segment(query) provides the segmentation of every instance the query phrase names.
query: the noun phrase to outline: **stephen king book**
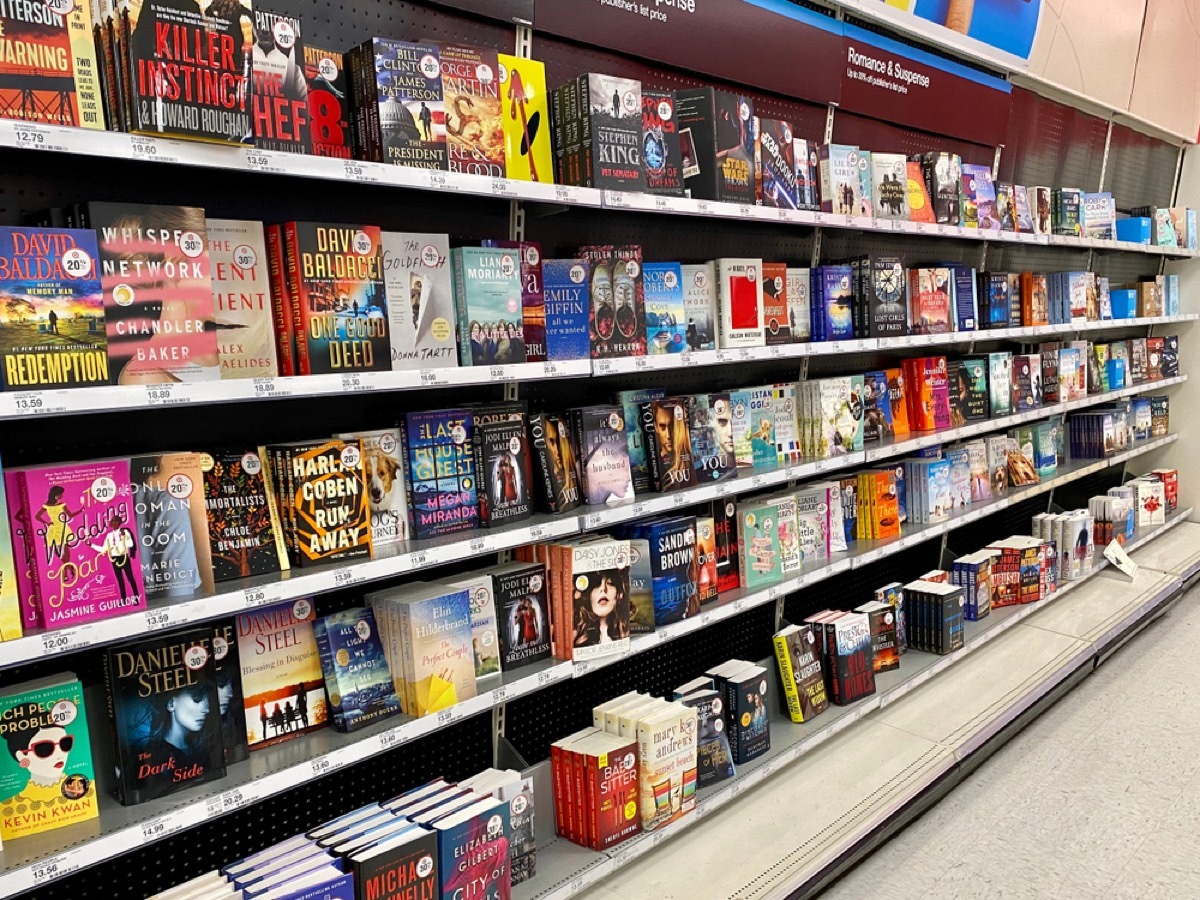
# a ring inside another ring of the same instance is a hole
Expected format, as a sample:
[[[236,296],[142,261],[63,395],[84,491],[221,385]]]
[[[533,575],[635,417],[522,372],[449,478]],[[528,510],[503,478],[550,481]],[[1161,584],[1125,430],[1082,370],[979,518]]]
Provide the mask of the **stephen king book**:
[[[576,508],[582,501],[577,472],[577,461],[570,426],[562,417],[547,413],[535,413],[530,416],[529,431],[542,482],[540,494],[542,508],[548,512],[557,514]]]
[[[525,416],[516,419],[475,425],[474,434],[475,468],[480,477],[484,489],[479,495],[480,524],[486,526],[497,525],[528,517],[532,511],[531,486],[528,482],[528,474],[531,470]]]
[[[518,250],[486,247],[462,247],[451,250],[458,319],[460,365],[466,366],[486,366],[525,363],[527,359],[523,328],[522,290]]]
[[[684,89],[676,92],[676,110],[680,132],[681,157],[685,188],[693,198],[737,203],[752,204],[756,202],[754,165],[753,100],[748,96],[708,87]]]
[[[501,652],[501,668],[505,673],[550,657],[550,624],[545,567],[540,563],[513,563],[492,569],[498,628]]]
[[[110,379],[113,384],[144,384],[217,380],[221,377],[210,262],[206,246],[205,212],[200,208],[133,204],[89,203],[88,220],[98,233]]]
[[[150,638],[106,650],[102,657],[116,772],[116,794],[122,804],[134,805],[221,778],[226,775],[211,627],[202,627]]]
[[[654,90],[642,87],[642,155],[646,178],[646,187],[649,193],[682,196],[684,189],[674,91]]]
[[[171,0],[149,0],[120,4],[124,84],[130,89],[128,130],[136,133],[195,139],[235,145],[253,143],[254,133],[250,112],[253,107],[253,85],[247,78],[251,62],[245,58],[245,38],[241,20],[249,17],[249,4],[234,3],[219,5],[180,4]]]
[[[782,120],[755,117],[757,125],[755,149],[757,200],[760,205],[784,209],[797,209],[799,205],[794,142],[791,124]]]
[[[538,61],[500,53],[498,57],[506,176],[511,179],[535,182],[554,183],[552,134],[544,65]]]
[[[388,232],[381,232],[383,280],[389,318],[391,349],[391,369],[396,370],[455,366],[457,362],[455,334],[456,314],[449,261],[448,235]]]
[[[211,265],[221,379],[273,377],[279,374],[268,271],[268,261],[262,222],[207,219],[208,248]]]
[[[204,496],[204,475],[201,468],[201,454],[190,451],[131,457],[130,464],[133,500],[138,531],[141,537],[140,568],[148,597],[188,597],[213,590],[214,579]]]
[[[256,450],[217,450],[202,456],[202,470],[204,474],[204,494],[214,578],[217,582],[286,570],[289,566],[281,525],[273,494],[267,490],[263,461]]]
[[[643,274],[647,339],[647,352],[651,355],[680,353],[687,349],[687,311],[685,307],[681,265],[673,262],[645,263]]]
[[[442,85],[448,165],[450,172],[505,178],[505,147],[499,62],[495,51],[475,46],[441,44],[438,48]]]
[[[621,409],[615,406],[593,406],[572,410],[573,421],[579,456],[579,464],[586,502],[590,504],[611,504],[634,498],[634,489],[625,430],[637,426],[637,422],[626,422]]]
[[[571,91],[576,99],[577,115],[568,123],[573,139],[567,140],[566,152],[574,177],[570,180],[588,187],[620,190],[643,191],[647,185],[643,163],[643,116],[641,83],[636,80],[595,73],[584,73],[562,90]]]
[[[0,835],[5,839],[13,839],[96,818],[98,814],[98,800],[82,683],[69,672],[12,687],[0,694],[0,730],[7,744],[6,762],[0,764]]]
[[[333,225],[308,222],[289,222],[283,227],[293,320],[297,335],[298,370],[300,374],[320,374],[391,370],[388,308],[382,268],[381,232],[377,226]]]
[[[308,85],[305,70],[305,57],[300,18],[254,4],[252,11],[254,43],[251,52],[251,110],[255,146],[259,149],[300,153],[311,152],[309,121]]]
[[[364,607],[350,609],[315,619],[312,627],[321,660],[330,708],[338,731],[348,732],[400,712],[400,705],[380,639],[380,634],[371,609]]]
[[[403,454],[413,537],[418,539],[475,528],[478,524],[477,475],[474,464],[473,441],[473,415],[465,409],[407,413],[402,431]]]
[[[358,155],[368,160],[425,169],[444,170],[448,168],[447,127],[439,49],[431,43],[410,43],[374,37],[348,53],[346,61],[354,94],[355,133],[358,139]],[[502,132],[492,137],[503,145]],[[472,129],[471,134],[480,135],[480,129]]]
[[[589,300],[590,266],[586,259],[546,259],[542,265],[546,352],[548,360],[588,359],[590,354],[589,315],[590,304]]]
[[[285,486],[282,492],[291,506],[288,513],[293,529],[291,550],[293,565],[305,566],[334,561],[345,561],[369,557],[372,553],[370,508],[365,485],[361,445],[357,439],[333,439],[327,441],[301,442],[268,447],[268,451],[281,454]]]
[[[599,245],[580,247],[579,256],[589,261],[591,268],[589,288],[590,307],[589,321],[592,358],[610,358],[646,355],[646,322],[641,247],[634,245],[621,246]]]
[[[3,382],[5,390],[26,390],[53,387],[74,387],[110,383],[99,257],[95,233],[90,230],[0,228],[0,357],[3,361]]]
[[[352,143],[353,127],[351,122],[350,101],[343,53],[309,45],[306,41],[303,47],[304,67],[307,89],[309,128],[312,155],[323,157],[350,159],[352,155]]]

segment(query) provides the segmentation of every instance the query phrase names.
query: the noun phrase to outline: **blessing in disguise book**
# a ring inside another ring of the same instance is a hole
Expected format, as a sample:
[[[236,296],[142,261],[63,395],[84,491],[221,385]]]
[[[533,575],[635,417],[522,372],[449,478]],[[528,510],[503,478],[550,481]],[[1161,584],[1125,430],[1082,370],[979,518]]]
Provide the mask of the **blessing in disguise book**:
[[[297,16],[287,15],[254,3],[252,11],[254,43],[251,53],[252,117],[255,147],[266,150],[306,153],[311,152],[308,122],[308,86],[304,69],[304,43],[301,36],[301,19]]]
[[[402,435],[405,476],[412,536],[417,539],[472,529],[478,525],[477,477],[474,464],[473,439],[473,416],[467,409],[406,413]]]
[[[646,355],[646,322],[641,247],[634,245],[618,246],[600,245],[580,247],[579,256],[589,261],[591,268],[589,287],[589,321],[592,358],[609,358]]]
[[[337,731],[353,731],[371,722],[397,714],[401,708],[380,640],[379,632],[371,608],[351,608],[313,621],[313,630],[321,661],[329,703]]]
[[[0,227],[0,359],[3,365],[3,383],[5,390],[24,390],[51,387],[74,387],[109,383],[109,372],[99,257],[95,233],[91,230]]]
[[[202,627],[149,638],[105,650],[103,658],[104,678],[113,740],[117,798],[125,805],[137,804],[225,776],[225,765],[211,628]]]
[[[6,761],[0,762],[0,837],[12,839],[96,818],[98,814],[97,793],[82,683],[69,672],[12,687],[0,694],[0,731],[7,745]]]
[[[505,149],[499,62],[495,51],[475,46],[440,44],[438,48],[444,110],[448,165],[449,171],[503,178],[506,174]]]
[[[226,449],[202,455],[201,468],[204,475],[204,495],[214,580],[218,582],[255,575],[268,574],[288,569],[289,564],[273,492],[268,490],[262,457],[254,450]]]
[[[207,219],[208,248],[212,269],[212,278],[222,379],[273,377],[279,374],[268,273],[268,260],[262,222],[215,219]]]
[[[550,626],[545,566],[539,563],[514,563],[491,570],[493,581],[501,654],[501,670],[507,672],[550,657]]]
[[[383,279],[389,318],[391,349],[391,369],[396,370],[456,366],[458,358],[454,329],[457,319],[449,261],[450,250],[447,234],[381,232]]]
[[[204,497],[201,453],[180,452],[134,457],[130,459],[131,481],[137,527],[142,540],[141,569],[147,596],[188,597],[200,591],[212,592],[214,583],[212,562]]]

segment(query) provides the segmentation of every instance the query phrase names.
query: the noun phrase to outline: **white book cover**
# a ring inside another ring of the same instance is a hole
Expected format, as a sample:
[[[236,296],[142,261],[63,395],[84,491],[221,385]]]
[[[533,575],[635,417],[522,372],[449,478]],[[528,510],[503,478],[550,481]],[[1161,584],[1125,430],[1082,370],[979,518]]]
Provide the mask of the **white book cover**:
[[[206,219],[206,229],[211,268],[221,380],[272,377],[279,375],[275,329],[263,224],[257,221]]]
[[[398,427],[338,435],[342,439],[358,439],[361,444],[363,467],[370,510],[372,542],[376,548],[409,540],[409,517]]]
[[[686,264],[682,266],[682,278],[687,326],[686,341],[688,350],[714,350],[719,348],[716,309],[716,267],[712,261],[700,264]]]
[[[811,338],[811,325],[810,290],[811,286],[810,269],[788,266],[786,274],[786,290],[789,325],[793,342],[808,342]]]
[[[876,218],[891,220],[908,221],[910,217],[907,186],[907,158],[902,154],[872,153],[871,157],[872,179],[874,198],[874,213]]]
[[[469,578],[447,582],[451,586],[467,590],[469,598],[473,649],[474,653],[476,677],[480,678],[499,673],[501,668],[494,594],[492,576],[484,572],[476,572]]]
[[[392,370],[454,367],[458,365],[458,347],[455,330],[456,314],[449,261],[449,237],[442,234],[400,233],[384,231],[382,235],[383,273],[391,328]]]

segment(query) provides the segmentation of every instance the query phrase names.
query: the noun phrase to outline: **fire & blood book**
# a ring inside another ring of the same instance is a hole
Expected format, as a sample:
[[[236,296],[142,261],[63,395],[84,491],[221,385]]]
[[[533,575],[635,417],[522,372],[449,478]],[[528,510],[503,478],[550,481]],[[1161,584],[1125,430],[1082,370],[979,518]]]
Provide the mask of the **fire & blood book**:
[[[407,413],[401,433],[412,537],[419,539],[476,528],[478,521],[477,475],[474,464],[472,414],[464,408],[438,411]]]
[[[440,44],[438,49],[445,119],[448,171],[500,178],[505,177],[505,144],[499,62],[495,51],[475,46]]]
[[[646,180],[646,188],[650,193],[680,196],[684,194],[684,186],[674,92],[648,89],[643,87],[641,100],[642,104],[642,156]]]
[[[0,767],[0,835],[5,839],[17,838],[92,819],[98,815],[97,793],[82,683],[69,672],[10,687],[0,695],[0,723],[9,751]]]
[[[401,708],[380,639],[379,631],[371,608],[362,607],[350,609],[315,619],[313,623],[314,638],[317,644],[325,680],[326,691],[335,726],[338,731],[350,732],[370,723],[399,713]]]
[[[382,269],[381,232],[377,226],[335,225],[291,221],[284,226],[285,253],[300,374],[320,374],[391,370],[388,309]]]
[[[214,381],[221,378],[210,263],[207,250],[204,210],[198,208],[133,204],[89,203],[87,213],[89,223],[98,233],[110,379],[115,384]]]
[[[693,198],[748,204],[755,204],[754,138],[753,127],[754,106],[751,97],[709,87],[687,89],[676,92],[676,110],[680,132],[680,147],[685,188]]]
[[[802,723],[824,711],[828,705],[820,647],[811,625],[787,625],[773,636],[773,643],[788,713],[793,722]]]
[[[353,94],[354,121],[358,155],[367,160],[419,168],[445,171],[448,167],[447,120],[443,98],[443,80],[438,47],[429,43],[410,43],[380,38],[373,38],[350,50],[345,61]]]
[[[253,86],[246,77],[251,67],[245,57],[242,18],[247,17],[248,7],[238,3],[191,7],[166,0],[119,3],[123,84],[128,91],[127,131],[237,145],[253,142],[254,134],[250,112],[253,107]]]
[[[609,358],[646,355],[646,324],[641,247],[634,245],[621,246],[597,245],[581,247],[578,255],[590,263],[589,297],[590,301],[589,320],[592,358]]]
[[[252,10],[254,43],[251,53],[251,107],[255,146],[259,149],[300,153],[310,153],[308,89],[304,66],[305,57],[300,18],[255,4]]]
[[[109,374],[99,255],[94,231],[78,229],[0,228],[0,358],[3,362],[3,383],[5,390],[27,390],[48,387],[75,387],[109,383]]]
[[[327,441],[301,442],[269,446],[266,450],[280,461],[275,471],[283,481],[282,490],[277,486],[287,508],[285,519],[290,525],[289,548],[293,565],[302,566],[370,557],[372,551],[370,507],[365,487],[361,446],[357,439],[332,439]]]
[[[479,495],[479,509],[480,525],[487,526],[501,524],[528,517],[532,511],[531,492],[528,475],[531,470],[528,439],[525,416],[521,415],[518,419],[495,421],[483,424],[477,423],[474,432],[475,469],[481,478],[483,490]]]
[[[757,200],[760,205],[784,209],[797,209],[799,202],[797,186],[797,172],[792,126],[786,121],[756,117],[755,148],[756,188]]]
[[[544,65],[538,61],[500,53],[498,57],[506,178],[517,180],[547,183],[554,182],[552,134]]]
[[[202,454],[201,465],[214,581],[219,582],[232,579],[277,572],[290,568],[273,491],[268,489],[262,458],[255,450],[227,450]]]
[[[625,429],[637,426],[636,422],[626,423],[619,407],[606,405],[571,409],[583,489],[588,504],[611,504],[634,498],[634,492]]]
[[[680,703],[671,703],[637,721],[639,768],[639,802],[643,830],[654,830],[663,827],[695,809],[697,782],[697,710]]]
[[[111,731],[113,738],[117,797],[123,805],[134,805],[223,777],[226,773],[220,720],[215,658],[212,651],[213,630],[208,626],[145,639],[106,650],[102,659]]]
[[[490,570],[493,580],[501,656],[501,670],[507,672],[550,657],[550,624],[546,578],[546,570],[542,563],[526,563],[522,562],[499,566]]]
[[[450,266],[448,236],[443,234],[398,233],[381,232],[383,280],[389,318],[391,347],[391,368],[398,371],[417,368],[452,367],[457,364],[455,325],[456,318]]]
[[[251,750],[276,743],[324,725],[328,717],[324,680],[318,648],[312,626],[315,614],[311,600],[299,599],[251,610],[236,617],[236,624],[247,741]]]
[[[206,221],[216,320],[221,379],[273,377],[279,374],[268,271],[268,261],[262,222],[210,219]]]
[[[134,457],[130,460],[132,492],[137,528],[141,538],[140,566],[147,597],[189,597],[201,591],[213,591],[213,570],[205,507],[201,453],[178,452]]]
[[[303,58],[307,89],[309,128],[312,155],[323,157],[350,159],[352,155],[352,138],[353,130],[344,58],[342,53],[311,45],[305,42],[303,48]]]

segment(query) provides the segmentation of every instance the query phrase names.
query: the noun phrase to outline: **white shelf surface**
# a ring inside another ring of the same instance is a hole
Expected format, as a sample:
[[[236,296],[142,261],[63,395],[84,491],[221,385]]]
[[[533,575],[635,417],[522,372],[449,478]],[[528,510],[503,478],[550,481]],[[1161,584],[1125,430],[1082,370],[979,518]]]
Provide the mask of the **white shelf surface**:
[[[1134,560],[1140,566],[1173,574],[1186,583],[1200,571],[1200,525],[1189,523],[1176,529],[1160,541],[1156,541],[1131,555]]]

